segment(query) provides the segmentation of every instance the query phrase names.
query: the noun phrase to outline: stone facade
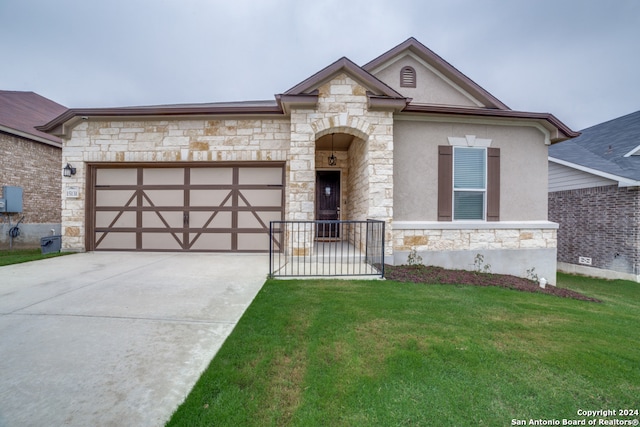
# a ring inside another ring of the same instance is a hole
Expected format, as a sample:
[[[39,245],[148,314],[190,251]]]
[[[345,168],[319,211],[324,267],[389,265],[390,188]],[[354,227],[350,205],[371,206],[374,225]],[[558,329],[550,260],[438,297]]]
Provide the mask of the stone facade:
[[[86,120],[76,126],[71,132],[71,138],[64,141],[63,164],[70,163],[78,169],[76,175],[64,179],[62,192],[63,248],[69,250],[85,250],[85,203],[86,163],[163,162],[274,161],[288,161],[290,125],[287,119],[246,119],[186,120],[174,119],[156,121],[120,120],[109,121],[97,120]],[[64,195],[70,186],[80,189],[79,198],[68,198]]]
[[[557,242],[557,231],[553,228],[546,229],[536,228],[508,228],[504,229],[394,229],[394,248],[398,251],[408,251],[415,250],[419,252],[429,251],[458,250],[475,251],[479,250],[522,249],[555,249]]]
[[[579,257],[591,258],[591,269],[609,270],[637,277],[640,273],[640,193],[637,188],[620,188],[616,185],[555,192],[549,194],[549,219],[560,224],[558,235],[558,262],[579,265]]]
[[[319,100],[315,109],[294,109],[288,118],[279,119],[159,120],[104,120],[90,119],[77,124],[64,144],[63,163],[70,163],[78,169],[76,175],[65,179],[63,185],[63,247],[68,250],[85,250],[85,197],[83,193],[86,183],[86,164],[139,162],[143,163],[168,162],[275,161],[286,162],[286,181],[285,220],[315,220],[315,188],[316,170],[323,168],[322,159],[329,153],[316,150],[316,142],[320,137],[332,133],[344,133],[355,136],[349,151],[338,153],[339,162],[336,167],[342,171],[344,209],[342,218],[355,220],[376,219],[387,221],[386,253],[392,254],[391,222],[393,213],[393,114],[389,111],[368,111],[366,89],[346,74],[341,74],[319,88]],[[309,254],[313,239],[302,236],[293,251],[299,255]],[[69,186],[80,189],[79,198],[64,197]]]
[[[533,279],[543,277],[553,286],[556,282],[556,270],[557,224],[545,221],[480,223],[475,227],[468,224],[457,225],[453,222],[425,222],[419,224],[403,221],[394,223],[394,250],[393,263],[398,264],[406,263],[409,254],[414,252],[421,257],[425,264],[457,269],[475,269],[479,267],[478,259],[482,260],[482,265],[487,266],[492,273],[507,274]]]
[[[347,206],[343,207],[348,219],[355,220],[377,219],[387,221],[386,253],[391,254],[393,250],[391,238],[391,222],[393,215],[393,114],[389,111],[372,111],[368,109],[368,101],[365,88],[346,74],[339,74],[329,82],[319,87],[318,103],[316,109],[296,109],[291,112],[291,135],[289,187],[289,196],[290,220],[313,220],[315,209],[314,199],[316,162],[315,141],[325,135],[333,133],[345,133],[356,137],[348,150]],[[311,239],[305,239],[307,247],[295,249],[298,254],[306,254],[310,249]]]
[[[24,215],[24,219],[20,227],[21,235],[12,242],[17,247],[40,247],[40,237],[52,234],[51,229],[58,235],[60,228],[61,215],[60,196],[62,167],[61,158],[61,149],[47,144],[0,132],[0,157],[2,164],[0,171],[0,193],[2,186],[18,186],[23,188],[23,212],[19,214],[11,214],[11,221],[13,225]],[[9,242],[8,232],[10,228],[7,215],[0,215],[0,248],[8,248]]]

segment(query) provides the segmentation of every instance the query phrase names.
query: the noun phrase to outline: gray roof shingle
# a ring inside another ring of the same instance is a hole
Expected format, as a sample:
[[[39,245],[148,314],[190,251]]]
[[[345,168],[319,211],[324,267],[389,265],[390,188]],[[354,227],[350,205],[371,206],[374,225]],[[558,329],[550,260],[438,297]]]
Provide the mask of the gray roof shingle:
[[[552,145],[549,149],[549,156],[554,158],[625,178],[636,180],[640,180],[640,155],[624,156],[636,148],[640,146],[640,110],[633,113],[581,130],[581,135],[573,139]]]

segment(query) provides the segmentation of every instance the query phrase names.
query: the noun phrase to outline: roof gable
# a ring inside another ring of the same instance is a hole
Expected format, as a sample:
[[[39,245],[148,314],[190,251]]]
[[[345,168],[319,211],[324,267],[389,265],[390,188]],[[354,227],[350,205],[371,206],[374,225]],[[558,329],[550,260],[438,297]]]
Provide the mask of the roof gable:
[[[407,95],[414,96],[414,103],[443,104],[456,106],[510,110],[507,106],[462,73],[438,55],[419,42],[414,38],[409,38],[404,42],[366,64],[362,68]],[[416,73],[422,73],[422,80],[418,75],[418,86],[421,79],[426,87],[422,87],[422,97],[420,87],[414,89],[400,88],[399,77],[400,69],[404,66],[410,66],[417,68]],[[433,88],[438,87],[434,97]]]
[[[62,141],[56,136],[40,131],[35,127],[45,124],[65,112],[67,108],[33,92],[13,91],[8,91],[0,90],[0,130],[12,134],[60,147]]]
[[[318,87],[327,82],[340,73],[346,73],[360,83],[375,95],[396,98],[404,98],[404,96],[387,85],[383,82],[354,63],[346,57],[343,57],[333,63],[285,92],[284,95],[296,95],[309,94],[318,89]]]

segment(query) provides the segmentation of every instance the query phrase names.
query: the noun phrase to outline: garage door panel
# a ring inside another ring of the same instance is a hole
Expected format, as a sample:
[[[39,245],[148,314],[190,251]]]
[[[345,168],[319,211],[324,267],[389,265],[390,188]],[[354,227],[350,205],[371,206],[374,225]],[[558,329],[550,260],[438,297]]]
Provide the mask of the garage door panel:
[[[136,233],[132,232],[116,232],[102,233],[98,232],[96,235],[96,249],[103,250],[123,250],[136,249]]]
[[[96,217],[95,224],[96,228],[119,227],[119,228],[126,227],[136,227],[136,212],[104,211],[100,212],[96,212]]]
[[[90,248],[97,250],[198,251],[268,251],[268,222],[283,219],[283,165],[272,166],[252,164],[202,166],[192,165],[177,167],[159,167],[155,165],[141,165],[135,168],[97,167],[93,176],[93,217]]]
[[[190,234],[190,240],[192,243],[190,249],[194,250],[229,251],[231,251],[232,245],[232,237],[231,233],[203,233],[201,234]]]
[[[135,202],[136,190],[98,190],[96,193],[96,199],[95,203],[97,207],[118,206],[129,206],[130,204]]]
[[[170,250],[179,251],[183,249],[180,235],[168,233],[148,232],[142,232],[142,250]]]
[[[96,185],[135,185],[137,181],[137,173],[138,169],[132,168],[118,168],[116,169],[98,169],[96,172]]]
[[[263,207],[267,206],[272,207],[277,207],[282,205],[282,189],[245,189],[240,191],[240,195],[239,206]]]
[[[275,168],[263,167],[259,168],[247,167],[239,168],[239,185],[250,185],[254,184],[265,185],[281,185],[283,176],[282,172],[282,168]]]
[[[143,185],[184,185],[185,176],[185,172],[184,168],[143,168]]]
[[[184,190],[143,190],[143,206],[147,206],[164,207],[171,206],[175,207],[184,205]]]
[[[265,247],[268,248],[269,242],[269,237],[268,233],[239,233],[238,236],[238,251],[253,251],[264,250]]]
[[[233,226],[232,219],[232,212],[190,212],[189,217],[189,226],[193,228],[205,228],[209,229],[230,228]]]
[[[209,185],[213,183],[220,185],[233,185],[233,168],[227,167],[213,167],[211,168],[192,168],[190,171],[190,184],[195,185]]]
[[[208,190],[190,190],[189,197],[190,206],[232,206],[232,191],[227,189],[223,190],[213,189]]]
[[[184,214],[180,211],[158,211],[146,212],[142,212],[142,227],[145,228],[163,228],[162,227],[179,228],[183,227],[184,221]]]

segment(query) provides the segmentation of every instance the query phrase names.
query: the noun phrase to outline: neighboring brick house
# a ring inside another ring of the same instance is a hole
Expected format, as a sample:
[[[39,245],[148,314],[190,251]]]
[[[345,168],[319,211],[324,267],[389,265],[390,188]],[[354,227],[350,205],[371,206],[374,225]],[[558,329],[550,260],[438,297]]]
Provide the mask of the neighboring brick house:
[[[640,281],[640,111],[585,129],[579,137],[552,146],[549,152],[549,219],[560,224],[558,234],[558,269],[563,271],[608,278],[620,278]]]
[[[473,268],[475,257],[481,253],[494,272],[525,276],[531,268],[555,284],[556,258],[556,225],[547,220],[547,146],[577,135],[551,114],[514,111],[412,37],[362,67],[343,57],[270,101],[108,108],[72,109],[40,128],[63,139],[63,162],[77,167],[77,174],[63,180],[63,248],[67,250],[198,251],[267,251],[270,220],[315,220],[328,211],[338,220],[382,220],[386,222],[386,262],[403,264],[413,249],[429,264],[465,269]],[[292,253],[309,255],[313,250],[313,241],[293,242]],[[330,208],[318,208],[327,188],[331,188]],[[66,197],[67,187],[80,188],[79,197]]]
[[[54,233],[59,234],[61,229],[61,205],[62,145],[59,137],[39,131],[34,127],[47,122],[65,112],[67,108],[33,92],[11,91],[0,90],[0,195],[4,186],[18,187],[22,188],[22,213],[0,213],[0,249],[8,249],[11,243],[14,247],[39,247],[41,237]],[[19,228],[21,234],[12,240],[9,231],[24,216]]]

